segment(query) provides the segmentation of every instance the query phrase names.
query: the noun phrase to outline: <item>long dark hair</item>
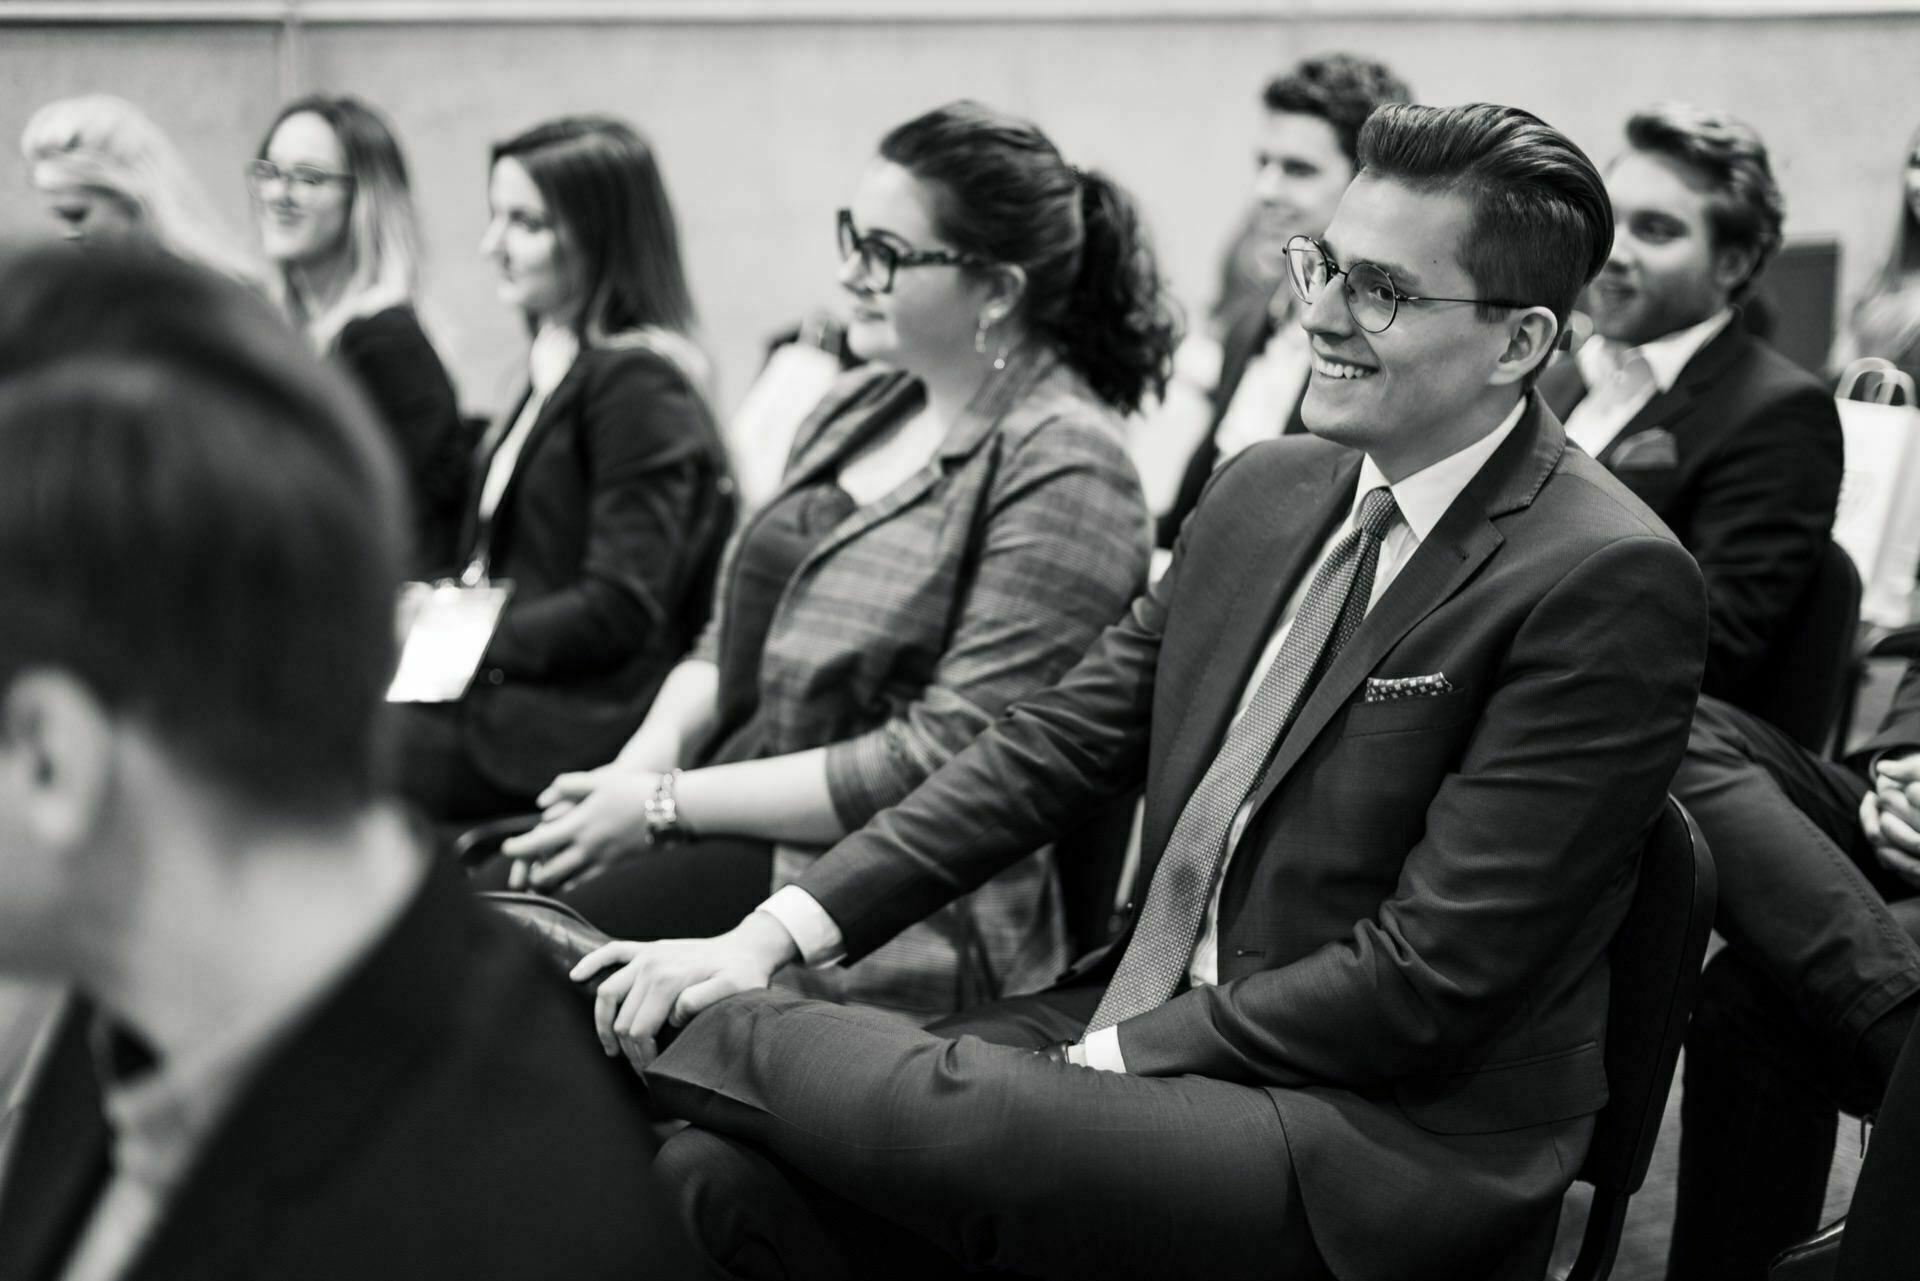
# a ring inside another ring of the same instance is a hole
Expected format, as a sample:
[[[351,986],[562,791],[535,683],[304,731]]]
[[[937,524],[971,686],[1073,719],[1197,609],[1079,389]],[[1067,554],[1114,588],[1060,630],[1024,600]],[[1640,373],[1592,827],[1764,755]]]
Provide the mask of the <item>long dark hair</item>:
[[[1135,409],[1146,394],[1164,389],[1179,328],[1177,315],[1161,281],[1153,254],[1131,198],[1104,174],[1075,170],[1036,125],[965,99],[936,109],[893,129],[880,143],[879,156],[906,169],[934,192],[936,231],[956,249],[996,263],[1018,265],[1027,274],[1024,313],[1030,331],[1050,339],[1102,400],[1125,412]]]
[[[684,335],[694,326],[695,314],[683,267],[676,221],[652,148],[630,124],[606,115],[568,116],[540,124],[492,147],[491,164],[510,157],[523,166],[540,192],[572,258],[570,269],[586,294],[576,325],[583,337],[591,338],[645,328],[660,328]]]

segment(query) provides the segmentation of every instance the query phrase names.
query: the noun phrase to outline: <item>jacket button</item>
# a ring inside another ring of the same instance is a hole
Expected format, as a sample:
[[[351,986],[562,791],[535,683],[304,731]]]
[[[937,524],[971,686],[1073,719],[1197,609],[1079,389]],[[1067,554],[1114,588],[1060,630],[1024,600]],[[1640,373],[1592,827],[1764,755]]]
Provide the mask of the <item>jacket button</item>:
[[[489,684],[495,686],[501,686],[504,682],[504,674],[502,670],[496,667],[487,669],[485,677]]]

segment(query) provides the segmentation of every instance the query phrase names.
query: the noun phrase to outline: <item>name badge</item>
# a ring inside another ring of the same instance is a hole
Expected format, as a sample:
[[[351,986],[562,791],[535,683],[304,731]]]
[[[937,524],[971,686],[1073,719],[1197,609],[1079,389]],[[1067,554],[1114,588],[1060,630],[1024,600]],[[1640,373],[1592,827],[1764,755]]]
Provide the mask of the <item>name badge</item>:
[[[398,620],[402,640],[400,657],[386,699],[396,703],[448,703],[462,699],[472,682],[513,588],[510,582],[471,584],[410,582],[404,586],[399,603]]]

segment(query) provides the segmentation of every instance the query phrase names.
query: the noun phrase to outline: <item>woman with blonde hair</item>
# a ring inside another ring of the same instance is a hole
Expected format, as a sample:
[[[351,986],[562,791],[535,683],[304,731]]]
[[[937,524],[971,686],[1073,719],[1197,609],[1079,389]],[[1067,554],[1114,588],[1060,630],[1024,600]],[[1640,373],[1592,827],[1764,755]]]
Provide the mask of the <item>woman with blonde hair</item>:
[[[1920,132],[1910,139],[1903,168],[1899,217],[1891,252],[1864,296],[1855,304],[1835,352],[1835,367],[1840,368],[1861,357],[1877,357],[1891,362],[1920,382]]]
[[[175,256],[248,283],[258,283],[259,271],[239,239],[218,217],[204,191],[166,135],[134,105],[116,96],[97,94],[56,100],[35,111],[22,134],[21,147],[31,182],[46,211],[70,241],[145,241]]]
[[[336,359],[354,375],[388,428],[408,471],[416,521],[416,570],[422,573],[443,571],[451,560],[467,475],[465,436],[452,383],[420,323],[414,304],[419,287],[421,240],[404,159],[390,127],[374,109],[351,97],[313,95],[290,102],[276,116],[247,172],[263,249],[269,262],[268,289],[316,351]]]

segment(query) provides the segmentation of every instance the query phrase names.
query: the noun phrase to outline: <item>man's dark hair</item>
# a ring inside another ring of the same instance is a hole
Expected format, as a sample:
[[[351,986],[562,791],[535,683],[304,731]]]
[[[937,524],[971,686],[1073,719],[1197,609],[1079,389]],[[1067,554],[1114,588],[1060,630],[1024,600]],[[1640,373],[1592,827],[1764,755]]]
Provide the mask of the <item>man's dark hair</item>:
[[[1472,219],[1457,254],[1480,296],[1549,307],[1563,329],[1579,293],[1607,261],[1613,238],[1613,214],[1601,176],[1586,155],[1566,137],[1523,109],[1490,104],[1470,104],[1445,108],[1398,105],[1384,106],[1367,121],[1360,138],[1360,173],[1392,180],[1422,191],[1457,192],[1471,201]],[[1475,313],[1483,320],[1500,316],[1501,309],[1480,306]]]
[[[1681,103],[1664,103],[1636,112],[1626,124],[1626,138],[1633,149],[1662,156],[1685,166],[1711,187],[1707,216],[1714,247],[1751,250],[1753,267],[1731,293],[1736,302],[1748,294],[1782,241],[1785,203],[1771,170],[1767,149],[1756,131],[1733,117]]]
[[[1268,83],[1262,97],[1267,111],[1312,116],[1326,121],[1331,126],[1348,161],[1357,164],[1358,140],[1362,126],[1375,109],[1385,104],[1412,102],[1410,87],[1382,63],[1345,53],[1330,53],[1306,59]]]
[[[338,376],[322,368],[268,305],[241,287],[158,253],[47,248],[0,255],[0,684],[30,665],[65,669],[111,710],[143,725],[195,772],[260,811],[307,818],[335,817],[372,795],[378,761],[377,727],[396,648],[394,613],[406,528],[396,468],[366,407]]]

